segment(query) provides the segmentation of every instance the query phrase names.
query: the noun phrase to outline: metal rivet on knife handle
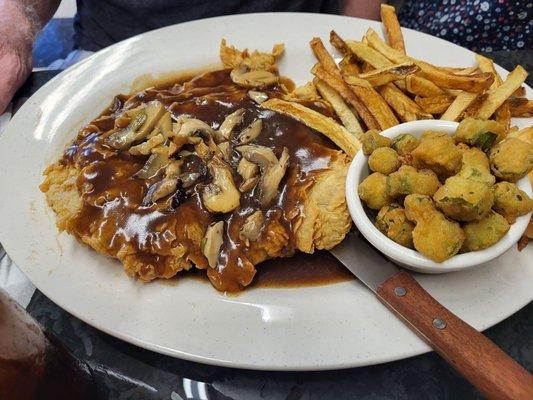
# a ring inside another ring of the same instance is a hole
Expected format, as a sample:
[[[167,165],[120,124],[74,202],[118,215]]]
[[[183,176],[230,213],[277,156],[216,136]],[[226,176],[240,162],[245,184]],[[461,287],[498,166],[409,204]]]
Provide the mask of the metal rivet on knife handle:
[[[446,323],[444,321],[438,318],[435,318],[432,322],[433,326],[438,329],[441,330],[447,327]]]
[[[406,292],[406,289],[403,287],[395,287],[394,290],[394,294],[397,296],[401,297],[405,296]]]

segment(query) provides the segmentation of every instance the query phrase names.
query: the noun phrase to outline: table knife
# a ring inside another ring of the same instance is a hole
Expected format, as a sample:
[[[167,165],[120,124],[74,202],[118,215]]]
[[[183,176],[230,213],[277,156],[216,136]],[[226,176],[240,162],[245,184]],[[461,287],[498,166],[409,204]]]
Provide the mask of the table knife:
[[[329,251],[365,285],[375,293],[378,299],[437,352],[463,376],[473,384],[478,390],[491,399],[533,400],[533,376],[498,347],[489,339],[452,313],[437,301],[419,285],[412,275],[396,266],[360,237],[351,232],[342,243]]]

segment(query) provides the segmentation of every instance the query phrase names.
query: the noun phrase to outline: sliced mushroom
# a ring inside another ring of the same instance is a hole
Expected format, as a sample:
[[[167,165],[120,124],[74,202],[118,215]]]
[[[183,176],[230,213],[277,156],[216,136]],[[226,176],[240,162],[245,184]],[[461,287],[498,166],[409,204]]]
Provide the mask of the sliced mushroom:
[[[258,104],[260,104],[267,100],[269,98],[267,94],[263,92],[251,90],[248,93],[248,95],[252,100]]]
[[[154,203],[158,200],[164,197],[168,196],[176,191],[178,184],[178,178],[164,178],[164,179],[150,186],[147,193],[142,202],[142,206],[148,206]]]
[[[215,132],[213,128],[211,128],[208,124],[201,120],[193,118],[187,118],[181,117],[181,125],[177,135],[180,136],[190,137],[197,133],[203,133],[209,136],[213,136]]]
[[[181,168],[183,164],[183,160],[172,160],[166,167],[165,172],[165,176],[168,178],[176,178],[180,176]]]
[[[264,220],[262,210],[258,210],[253,213],[247,217],[239,233],[240,239],[244,241],[248,247],[250,242],[254,242],[259,238]]]
[[[227,141],[231,139],[233,129],[242,122],[244,112],[244,108],[240,108],[235,111],[227,116],[221,124],[218,130],[219,135],[222,139],[219,141],[217,137],[215,137],[215,141],[220,142]]]
[[[239,186],[239,190],[243,193],[247,192],[251,190],[256,186],[259,181],[260,177],[259,176],[255,176],[248,179],[247,179]]]
[[[164,136],[160,133],[146,141],[142,143],[135,146],[130,147],[129,153],[133,155],[148,155],[153,148],[161,144],[166,140]]]
[[[145,139],[152,130],[163,114],[165,109],[161,103],[157,101],[152,101],[145,106],[142,110],[138,111],[136,116],[132,120],[130,124],[125,128],[115,132],[106,139],[107,144],[112,147],[119,150],[123,150],[130,147],[134,143]]]
[[[143,179],[149,179],[156,175],[160,169],[164,167],[168,164],[169,160],[168,156],[162,153],[152,153],[145,164],[134,176]]]
[[[160,119],[156,125],[155,129],[160,133],[167,138],[169,137],[169,133],[173,132],[172,131],[172,122],[171,115],[169,112],[165,112]]]
[[[245,158],[249,161],[258,165],[263,168],[273,165],[278,162],[278,161],[273,151],[269,148],[264,146],[254,145],[244,145],[236,148],[242,155]]]
[[[269,205],[273,199],[277,196],[279,184],[284,176],[289,163],[289,158],[288,149],[284,148],[281,156],[278,162],[272,166],[264,169],[263,174],[259,183],[259,199],[262,205],[265,206]]]
[[[246,158],[242,157],[237,166],[237,171],[242,177],[245,180],[252,178],[256,176],[258,172],[258,166],[255,164],[249,161]]]
[[[222,154],[224,160],[228,163],[232,162],[231,161],[231,157],[232,149],[231,145],[229,141],[225,141],[227,142],[222,142],[218,144],[218,148],[219,148]]]
[[[262,126],[262,119],[257,119],[249,125],[238,135],[237,140],[238,143],[243,145],[247,144],[251,142],[257,138],[261,132]]]
[[[183,187],[186,189],[190,187],[196,183],[202,176],[202,174],[197,172],[193,172],[189,173],[184,173],[180,175],[180,179],[182,182]]]
[[[216,156],[215,155],[208,166],[209,170],[213,178],[213,182],[204,187],[202,195],[203,204],[210,212],[219,213],[224,213],[232,211],[239,206],[240,198],[240,193],[235,186],[230,167],[226,163]]]
[[[210,225],[207,229],[204,237],[201,243],[201,250],[203,254],[207,259],[208,263],[211,268],[215,268],[217,266],[218,258],[220,253],[220,249],[223,243],[224,221],[220,221]]]
[[[262,89],[275,84],[278,82],[278,77],[271,72],[262,70],[257,70],[247,71],[247,69],[242,67],[231,70],[230,76],[233,82],[240,86],[247,88],[258,88]]]

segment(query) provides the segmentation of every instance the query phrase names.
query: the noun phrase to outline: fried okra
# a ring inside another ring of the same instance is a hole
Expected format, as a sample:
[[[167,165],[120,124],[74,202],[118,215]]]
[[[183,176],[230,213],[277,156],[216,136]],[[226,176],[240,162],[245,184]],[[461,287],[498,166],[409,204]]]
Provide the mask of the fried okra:
[[[379,134],[378,130],[369,130],[361,135],[360,139],[362,144],[363,153],[368,156],[375,150],[382,147],[390,147],[391,143],[391,139],[390,139]]]
[[[483,218],[491,209],[494,198],[491,187],[482,182],[476,181],[459,176],[452,176],[446,180],[444,185],[435,193],[434,199],[439,209],[447,216],[459,221],[471,221]]]
[[[504,180],[515,181],[525,176],[533,167],[533,144],[528,143],[517,138],[511,137],[499,143],[491,149],[489,158],[492,171],[498,177]]]
[[[485,217],[479,220],[467,222],[462,226],[465,234],[465,240],[462,249],[464,251],[475,251],[487,248],[495,244],[507,233],[510,228],[508,221],[501,215],[496,212],[491,210]]]
[[[387,180],[388,192],[391,197],[396,197],[415,193],[420,194],[428,195],[432,196],[436,192],[440,186],[438,178],[434,172],[428,169],[418,171],[416,168],[408,165],[403,165],[397,171],[390,174]]]
[[[463,150],[462,154],[462,167],[457,175],[472,180],[482,182],[490,186],[495,183],[495,178],[491,173],[489,162],[488,158],[485,153],[477,148],[468,148]]]
[[[517,217],[528,213],[533,210],[533,200],[524,191],[520,190],[516,184],[508,182],[502,181],[493,186],[494,200],[493,209],[505,217],[509,223],[514,223]]]
[[[388,175],[395,171],[399,168],[401,164],[398,158],[397,152],[391,148],[385,147],[381,147],[374,150],[368,159],[368,164],[371,170],[375,172],[379,172],[383,174]]]
[[[414,224],[406,218],[405,211],[403,207],[396,203],[393,203],[380,209],[375,222],[376,227],[385,235],[397,243],[408,248],[413,248],[412,232],[414,227]]]
[[[502,123],[492,120],[485,120],[473,118],[465,118],[459,125],[453,137],[457,143],[465,143],[471,146],[475,146],[483,151],[488,151],[496,143],[502,140],[505,136],[506,129]]]
[[[432,132],[428,132],[423,135],[419,144],[411,153],[413,161],[413,165],[419,169],[431,169],[442,179],[452,176],[460,170],[462,161],[462,154],[455,144],[452,138],[445,134]]]
[[[465,234],[458,223],[449,219],[441,212],[436,207],[432,199],[428,196],[415,194],[406,196],[404,203],[406,217],[416,224],[412,233],[414,246],[416,250],[430,259],[437,262],[442,262],[458,253],[462,246],[465,238]]]
[[[490,173],[488,159],[482,151],[476,148],[463,150],[463,156],[462,167],[458,174],[447,179],[435,194],[434,199],[439,209],[447,216],[459,221],[469,221],[481,219],[489,212],[492,206],[494,197],[492,192],[491,187],[495,179]]]
[[[391,147],[400,155],[405,155],[412,152],[415,148],[419,145],[420,141],[419,139],[410,134],[403,134],[398,136],[392,140]]]
[[[358,187],[358,194],[361,199],[369,208],[378,210],[392,202],[387,190],[387,176],[375,171],[361,182]]]

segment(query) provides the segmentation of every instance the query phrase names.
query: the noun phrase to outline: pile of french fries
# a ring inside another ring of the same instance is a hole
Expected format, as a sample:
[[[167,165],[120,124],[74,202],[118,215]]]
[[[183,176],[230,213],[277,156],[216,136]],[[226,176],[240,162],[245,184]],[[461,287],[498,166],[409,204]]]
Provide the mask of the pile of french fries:
[[[381,17],[386,40],[382,39],[373,29],[369,29],[360,41],[343,39],[333,30],[330,34],[330,44],[343,56],[338,65],[319,38],[313,38],[309,44],[318,61],[311,71],[315,77],[312,84],[321,97],[333,109],[341,124],[304,106],[280,99],[272,99],[264,103],[264,107],[289,115],[326,135],[350,156],[354,156],[360,146],[358,138],[363,132],[370,129],[383,130],[403,122],[424,119],[438,119],[459,121],[466,117],[497,120],[509,134],[519,129],[511,126],[511,117],[533,117],[533,101],[525,98],[525,89],[522,85],[528,74],[522,66],[517,66],[503,81],[495,69],[492,60],[476,54],[477,66],[461,68],[439,67],[407,55],[400,25],[393,6],[381,5]]]

